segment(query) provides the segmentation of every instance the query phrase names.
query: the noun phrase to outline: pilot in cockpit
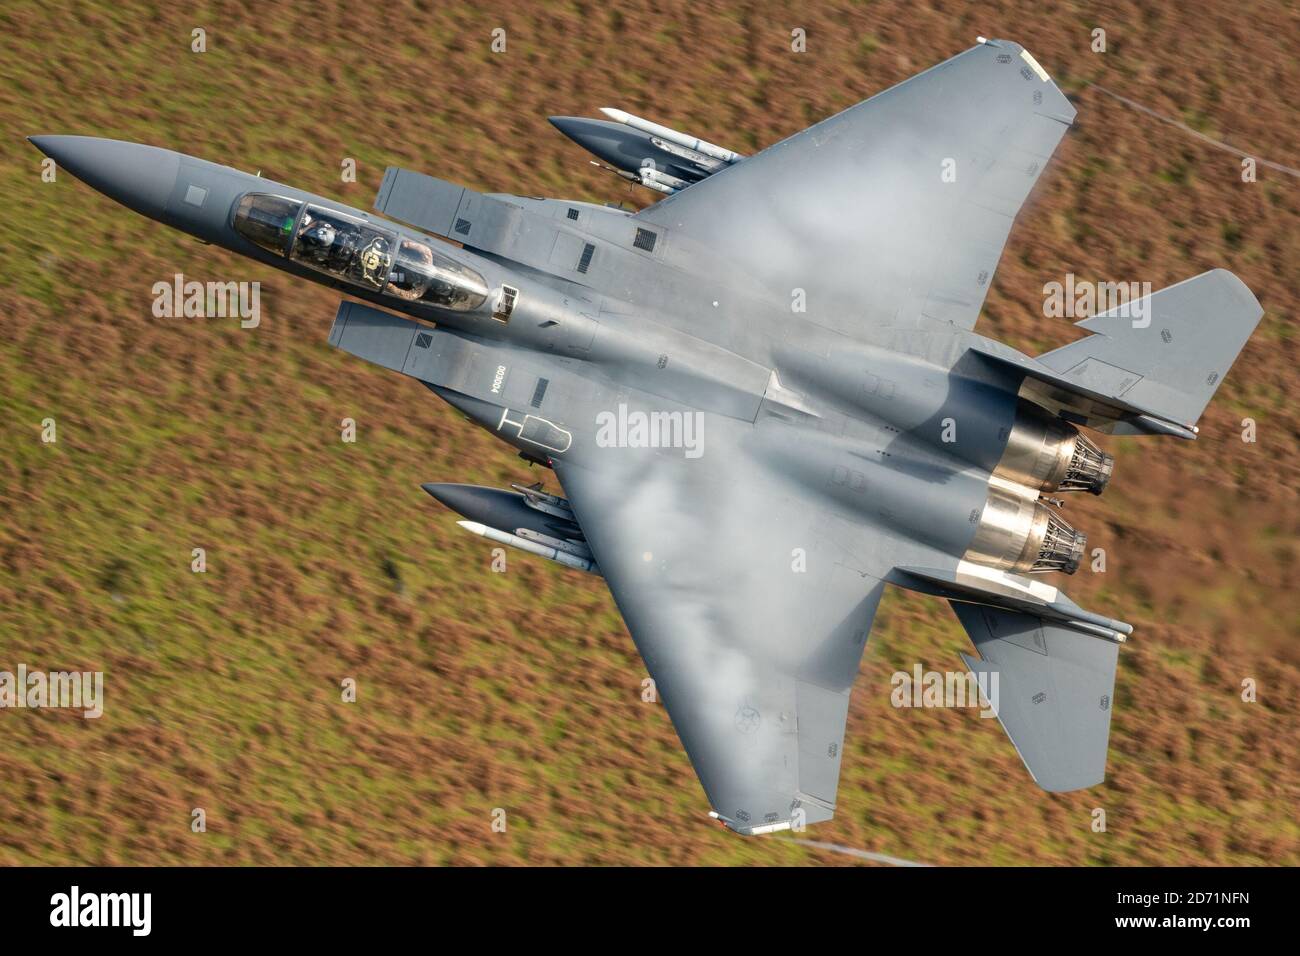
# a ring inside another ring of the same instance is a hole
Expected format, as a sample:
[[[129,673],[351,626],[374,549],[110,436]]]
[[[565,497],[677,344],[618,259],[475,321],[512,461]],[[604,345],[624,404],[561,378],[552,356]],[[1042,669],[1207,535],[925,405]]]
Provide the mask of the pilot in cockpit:
[[[330,253],[337,236],[337,232],[333,224],[321,218],[312,219],[308,213],[305,217],[304,227],[300,230],[298,243],[295,251],[296,255],[307,261],[323,267],[327,266]]]
[[[389,277],[388,292],[401,298],[414,301],[422,297],[430,285],[433,266],[433,254],[427,246],[403,238],[400,247],[400,251]]]

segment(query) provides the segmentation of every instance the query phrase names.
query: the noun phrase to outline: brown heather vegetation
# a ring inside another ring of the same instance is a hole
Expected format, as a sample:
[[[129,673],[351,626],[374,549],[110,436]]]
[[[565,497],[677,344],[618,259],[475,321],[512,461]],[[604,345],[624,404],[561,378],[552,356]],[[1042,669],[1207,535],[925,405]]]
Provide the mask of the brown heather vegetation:
[[[367,206],[387,164],[410,166],[482,189],[607,201],[629,194],[550,128],[545,117],[617,105],[741,150],[755,150],[962,50],[979,34],[1023,41],[1077,104],[1080,115],[1015,228],[978,329],[1034,353],[1073,338],[1067,321],[1042,318],[1042,284],[1065,275],[1166,285],[1219,265],[1234,269],[1260,297],[1267,315],[1202,422],[1202,440],[1102,439],[1120,461],[1105,499],[1069,502],[1070,519],[1108,552],[1108,571],[1064,582],[1078,603],[1134,622],[1136,634],[1121,656],[1108,783],[1088,792],[1051,796],[1035,788],[999,727],[967,711],[895,711],[887,696],[894,669],[955,667],[968,639],[943,604],[895,592],[884,603],[854,694],[837,818],[811,837],[946,864],[1297,863],[1297,631],[1297,305],[1300,181],[1262,166],[1257,184],[1241,182],[1239,159],[1096,93],[1092,81],[1260,156],[1298,167],[1300,15],[1287,3],[923,3],[589,2],[451,4],[392,0],[362,8],[265,2],[71,4],[13,0],[0,13],[0,667],[104,669],[107,711],[99,721],[60,711],[0,711],[0,863],[818,864],[848,862],[779,837],[746,841],[718,830],[662,707],[639,701],[643,669],[602,582],[511,553],[508,574],[488,573],[488,544],[462,533],[418,485],[436,479],[501,485],[537,475],[417,385],[328,348],[334,294],[202,245],[118,207],[68,176],[45,185],[25,134],[69,131],[174,147]],[[153,319],[150,286],[179,272],[191,278],[261,280],[263,325],[247,332],[233,320]],[[190,573],[191,548],[207,548],[209,573]],[[360,181],[340,184],[339,162],[356,157]],[[507,54],[489,53],[490,30],[508,29]],[[193,27],[207,29],[209,53],[188,51]],[[358,421],[357,444],[339,442],[341,418]],[[789,52],[791,28],[807,30],[808,53]],[[1238,440],[1245,416],[1258,420],[1258,444]],[[1108,53],[1090,52],[1090,30],[1107,29]],[[490,831],[492,808],[508,809],[508,833]],[[358,702],[340,703],[342,678],[358,680]],[[58,444],[39,441],[43,418],[57,419]],[[206,809],[208,833],[190,832],[192,808]],[[1092,808],[1107,810],[1108,832],[1090,832]],[[1258,703],[1240,701],[1242,679],[1258,681]]]

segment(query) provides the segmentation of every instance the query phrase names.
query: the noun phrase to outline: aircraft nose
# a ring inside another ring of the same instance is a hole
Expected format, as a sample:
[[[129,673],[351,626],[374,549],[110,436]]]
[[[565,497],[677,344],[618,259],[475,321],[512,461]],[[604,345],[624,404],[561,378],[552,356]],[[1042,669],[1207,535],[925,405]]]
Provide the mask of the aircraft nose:
[[[180,166],[180,154],[160,148],[122,141],[84,136],[60,135],[28,136],[29,141],[62,169],[114,200],[152,218],[161,218],[176,182]]]
[[[467,510],[472,510],[473,497],[472,490],[465,485],[453,483],[425,483],[420,487],[445,506],[462,515],[466,514]]]
[[[607,149],[611,136],[608,127],[612,125],[605,121],[598,121],[583,117],[559,116],[552,116],[547,119],[557,130],[587,150],[603,156]]]
[[[566,116],[551,116],[547,119],[553,126],[567,136],[573,136],[581,130],[582,125],[582,118]]]

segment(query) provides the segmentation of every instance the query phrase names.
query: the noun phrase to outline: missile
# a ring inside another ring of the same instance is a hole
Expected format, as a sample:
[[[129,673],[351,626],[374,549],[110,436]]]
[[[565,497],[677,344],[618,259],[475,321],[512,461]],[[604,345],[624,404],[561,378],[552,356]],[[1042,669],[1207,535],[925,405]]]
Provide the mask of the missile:
[[[727,162],[683,143],[700,143],[679,133],[672,141],[660,135],[654,135],[624,123],[575,117],[549,117],[553,125],[571,139],[611,165],[592,161],[594,165],[612,172],[629,181],[661,193],[673,194],[727,166]],[[630,121],[646,123],[631,116]],[[652,124],[645,124],[656,129],[663,129]]]
[[[640,178],[632,173],[599,163],[593,160],[590,164],[603,170],[611,172],[623,179],[633,183],[640,184]]]
[[[524,486],[513,482],[510,487],[516,492],[524,496],[529,507],[541,512],[571,523],[576,527],[576,519],[568,501],[562,497],[550,494],[542,490],[542,482],[529,486]]]
[[[651,176],[643,173],[639,180],[640,185],[658,192],[669,194],[674,194],[677,190],[670,186],[659,182]],[[647,169],[646,173],[650,172]]]
[[[650,167],[645,167],[640,170],[640,181],[642,185],[646,185],[652,188],[664,187],[671,192],[675,192],[692,184],[680,178],[667,173],[662,172]]]
[[[566,499],[542,493],[539,489],[516,486],[510,491],[483,486],[453,483],[426,483],[421,487],[439,502],[464,518],[495,528],[508,529],[510,533],[519,534],[521,529],[527,529],[535,535],[581,543],[583,536]],[[580,551],[585,554],[585,545]]]
[[[544,492],[538,487],[512,485],[512,491],[473,485],[449,483],[427,483],[421,487],[442,504],[465,517],[457,524],[475,534],[589,573],[599,573],[567,500]]]
[[[554,561],[564,566],[599,575],[599,571],[594,562],[539,541],[533,541],[518,535],[489,527],[481,523],[462,519],[456,523],[469,532],[496,542]]]
[[[744,158],[741,154],[638,117],[621,110],[610,108],[601,108],[601,112],[611,120],[620,123],[668,142],[703,154],[726,163],[732,163]]]
[[[725,167],[727,164],[697,151],[668,142],[658,137],[650,137],[650,143],[658,149],[687,161],[711,173]]]
[[[667,142],[618,123],[581,117],[551,116],[548,121],[566,136],[603,161],[591,163],[642,186],[641,169],[647,166],[659,172],[667,174],[687,185],[705,178],[726,164],[702,154]]]

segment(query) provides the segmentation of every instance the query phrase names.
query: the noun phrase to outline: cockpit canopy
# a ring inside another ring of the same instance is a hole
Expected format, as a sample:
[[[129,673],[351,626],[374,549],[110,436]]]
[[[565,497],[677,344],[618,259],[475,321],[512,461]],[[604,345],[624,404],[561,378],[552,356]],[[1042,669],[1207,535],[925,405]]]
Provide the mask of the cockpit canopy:
[[[234,229],[247,239],[262,248],[373,292],[456,311],[471,311],[485,302],[488,290],[481,275],[435,249],[431,244],[401,236],[393,231],[345,213],[268,194],[251,193],[240,199],[234,218]]]
[[[294,233],[293,228],[302,207],[301,203],[280,197],[264,194],[247,194],[239,201],[234,220],[234,228],[248,240],[265,249],[280,255],[285,255]]]

